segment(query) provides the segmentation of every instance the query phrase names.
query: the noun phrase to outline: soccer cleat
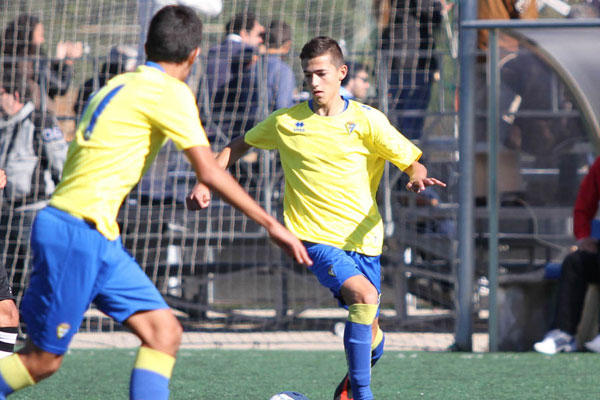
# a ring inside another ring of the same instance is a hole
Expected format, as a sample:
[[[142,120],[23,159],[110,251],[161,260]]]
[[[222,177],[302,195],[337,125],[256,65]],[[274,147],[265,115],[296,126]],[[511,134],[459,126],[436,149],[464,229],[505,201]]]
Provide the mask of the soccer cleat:
[[[339,384],[336,389],[334,395],[334,400],[353,400],[353,397],[350,383],[348,374],[345,375],[345,376]]]
[[[549,355],[553,355],[562,352],[573,352],[577,350],[577,347],[575,339],[572,335],[558,329],[554,329],[547,333],[543,340],[534,344],[534,348],[537,352]],[[597,344],[600,352],[600,338]]]
[[[592,340],[585,343],[584,344],[585,348],[590,351],[596,353],[600,353],[600,334],[599,334]]]

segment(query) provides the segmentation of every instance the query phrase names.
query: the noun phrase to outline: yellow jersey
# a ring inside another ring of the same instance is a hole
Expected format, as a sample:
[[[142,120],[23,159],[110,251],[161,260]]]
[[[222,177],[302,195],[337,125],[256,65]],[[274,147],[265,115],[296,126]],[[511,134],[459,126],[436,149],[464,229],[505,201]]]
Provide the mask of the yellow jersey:
[[[194,97],[189,87],[183,82],[165,73],[158,64],[149,63],[139,67],[136,71],[120,75],[112,79],[89,100],[69,149],[61,180],[51,198],[50,205],[67,212],[74,216],[93,222],[97,230],[110,240],[117,239],[120,233],[116,220],[119,209],[125,197],[139,181],[151,164],[162,146],[170,138],[180,150],[198,146],[210,146],[199,118],[198,111]]]
[[[403,171],[421,157],[422,152],[392,126],[386,116],[378,110],[355,101],[350,100],[343,112],[335,116],[321,116],[313,112],[308,101],[290,108],[278,110],[245,134],[245,142],[261,149],[278,149],[285,177],[284,218],[287,227],[302,240],[330,245],[339,248],[372,256],[381,254],[383,242],[383,223],[376,201],[376,193],[383,173],[386,159]]]

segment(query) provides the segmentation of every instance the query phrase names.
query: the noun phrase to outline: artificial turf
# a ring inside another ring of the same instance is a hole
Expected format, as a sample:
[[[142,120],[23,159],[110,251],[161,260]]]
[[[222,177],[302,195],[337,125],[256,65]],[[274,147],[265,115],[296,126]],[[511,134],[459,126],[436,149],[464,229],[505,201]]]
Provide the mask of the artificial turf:
[[[551,357],[533,353],[442,353],[420,352],[387,352],[372,371],[372,384],[375,398],[381,400],[406,399],[600,399],[600,387],[598,375],[598,356],[590,353],[559,354]],[[171,384],[171,399],[246,400],[267,400],[275,393],[287,390],[302,392],[311,400],[331,400],[334,389],[344,374],[344,354],[338,351],[214,350],[192,350],[182,349],[179,353]],[[127,399],[129,374],[135,357],[135,349],[87,350],[76,349],[68,353],[59,372],[42,383],[10,396],[10,400],[24,399],[59,400]]]

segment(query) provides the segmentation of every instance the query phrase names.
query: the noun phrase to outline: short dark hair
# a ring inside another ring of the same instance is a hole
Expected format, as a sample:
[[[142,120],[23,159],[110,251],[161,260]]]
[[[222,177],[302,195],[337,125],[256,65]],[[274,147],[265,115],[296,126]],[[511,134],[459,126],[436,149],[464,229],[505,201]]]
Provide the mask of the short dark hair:
[[[268,29],[266,33],[267,43],[270,46],[277,48],[282,47],[284,43],[292,40],[292,34],[290,26],[286,22],[277,20],[273,20],[270,24]]]
[[[344,63],[343,53],[338,43],[332,38],[325,36],[320,36],[312,39],[303,46],[300,54],[300,58],[302,61],[315,58],[326,54],[330,54],[333,64],[340,68]]]
[[[186,6],[171,5],[164,7],[155,14],[150,23],[145,47],[148,61],[159,61],[179,63],[185,61],[189,56],[191,52],[200,46],[202,35],[202,23],[196,14],[194,10]]]
[[[237,14],[231,18],[231,19],[226,25],[226,33],[229,34],[233,33],[238,34],[243,30],[249,31],[253,28],[257,21],[256,16],[252,13],[243,13],[241,14]]]
[[[357,73],[361,71],[366,71],[368,74],[368,70],[365,66],[365,65],[359,62],[353,61],[350,61],[346,62],[348,69],[347,73],[341,83],[341,87],[347,85],[350,80],[355,77]]]

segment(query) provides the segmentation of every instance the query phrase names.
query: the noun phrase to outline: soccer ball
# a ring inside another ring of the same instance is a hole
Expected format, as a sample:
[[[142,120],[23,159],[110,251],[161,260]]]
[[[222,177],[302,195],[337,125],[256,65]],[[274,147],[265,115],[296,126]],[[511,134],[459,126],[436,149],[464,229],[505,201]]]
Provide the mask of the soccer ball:
[[[270,400],[310,400],[304,395],[298,392],[292,391],[285,391],[276,394],[269,399]]]

